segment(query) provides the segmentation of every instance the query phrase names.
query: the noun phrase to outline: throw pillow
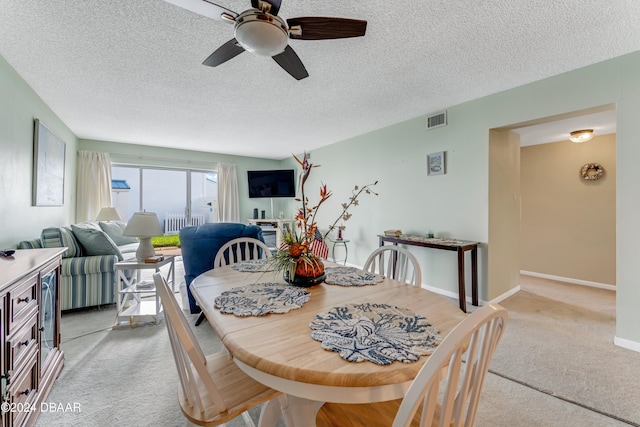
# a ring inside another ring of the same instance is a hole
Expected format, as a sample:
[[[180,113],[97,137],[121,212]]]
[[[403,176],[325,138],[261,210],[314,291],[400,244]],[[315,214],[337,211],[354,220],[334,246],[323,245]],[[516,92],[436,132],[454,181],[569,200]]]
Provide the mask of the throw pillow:
[[[96,255],[116,255],[119,261],[123,260],[122,254],[117,246],[110,237],[101,230],[97,230],[92,228],[81,228],[74,225],[71,225],[72,230],[77,240],[83,248],[85,255],[89,256]]]
[[[113,240],[115,244],[119,246],[138,242],[138,239],[135,237],[127,236],[123,236],[123,232],[125,225],[124,223],[116,222],[99,222],[100,228]]]
[[[60,227],[60,233],[63,245],[68,248],[64,256],[65,257],[76,257],[83,256],[79,245],[71,229],[67,227]]]
[[[101,230],[97,222],[95,221],[86,221],[82,222],[75,224],[76,227],[81,228],[90,228],[98,230]]]
[[[66,227],[49,227],[42,230],[41,237],[42,243],[42,247],[46,248],[63,247],[67,247],[67,251],[63,254],[63,258],[77,257],[82,256],[81,249],[76,240],[70,228]]]

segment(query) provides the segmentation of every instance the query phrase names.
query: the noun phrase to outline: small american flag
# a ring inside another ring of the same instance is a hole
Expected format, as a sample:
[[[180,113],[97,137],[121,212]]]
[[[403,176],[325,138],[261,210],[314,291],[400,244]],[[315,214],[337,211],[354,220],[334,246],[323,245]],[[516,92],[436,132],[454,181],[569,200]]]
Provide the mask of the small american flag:
[[[310,248],[312,253],[313,253],[319,257],[326,259],[328,256],[328,251],[329,253],[328,247],[326,243],[323,239],[321,234],[316,228],[314,235],[314,239],[312,243]]]

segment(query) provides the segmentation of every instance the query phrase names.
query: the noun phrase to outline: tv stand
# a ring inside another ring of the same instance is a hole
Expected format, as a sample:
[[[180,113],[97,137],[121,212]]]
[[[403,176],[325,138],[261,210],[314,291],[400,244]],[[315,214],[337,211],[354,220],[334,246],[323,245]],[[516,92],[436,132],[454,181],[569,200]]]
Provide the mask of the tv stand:
[[[260,226],[263,230],[263,235],[270,233],[275,233],[275,246],[269,245],[272,248],[276,249],[280,247],[282,242],[282,238],[286,233],[287,231],[291,231],[293,226],[294,220],[290,219],[249,219],[248,223],[252,225],[256,225]],[[264,240],[267,240],[266,236]]]

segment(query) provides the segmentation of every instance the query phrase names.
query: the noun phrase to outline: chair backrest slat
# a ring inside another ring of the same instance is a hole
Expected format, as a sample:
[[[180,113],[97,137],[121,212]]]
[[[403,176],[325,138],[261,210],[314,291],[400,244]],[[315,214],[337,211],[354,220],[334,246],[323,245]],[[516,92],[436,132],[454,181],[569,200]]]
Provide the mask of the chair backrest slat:
[[[242,237],[240,238],[234,239],[224,244],[217,253],[214,260],[214,268],[235,264],[241,261],[256,259],[263,259],[271,257],[271,251],[265,243],[257,239],[246,237]]]
[[[471,314],[453,329],[430,356],[417,375],[404,398],[393,422],[393,427],[409,427],[418,409],[422,409],[420,420],[420,427],[431,426],[437,415],[440,426],[468,426],[473,425],[484,379],[488,370],[490,361],[504,331],[508,318],[507,311],[499,305],[488,305]],[[435,410],[439,403],[439,413]],[[443,390],[438,390],[441,385]]]
[[[421,286],[422,282],[421,270],[418,262],[415,256],[405,248],[394,245],[382,246],[373,251],[365,262],[363,270],[383,275],[392,279],[415,285]]]

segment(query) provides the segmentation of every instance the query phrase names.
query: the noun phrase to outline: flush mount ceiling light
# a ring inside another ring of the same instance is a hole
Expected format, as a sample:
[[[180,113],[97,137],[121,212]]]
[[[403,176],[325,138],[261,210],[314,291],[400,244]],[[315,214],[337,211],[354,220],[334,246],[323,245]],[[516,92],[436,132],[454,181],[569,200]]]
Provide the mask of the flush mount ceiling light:
[[[593,129],[584,129],[582,130],[577,130],[570,133],[570,140],[575,143],[582,143],[591,140],[593,137]]]

